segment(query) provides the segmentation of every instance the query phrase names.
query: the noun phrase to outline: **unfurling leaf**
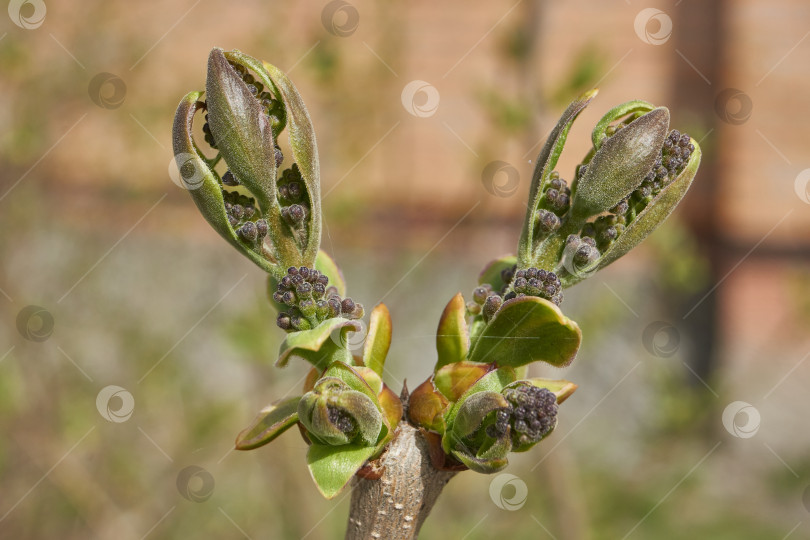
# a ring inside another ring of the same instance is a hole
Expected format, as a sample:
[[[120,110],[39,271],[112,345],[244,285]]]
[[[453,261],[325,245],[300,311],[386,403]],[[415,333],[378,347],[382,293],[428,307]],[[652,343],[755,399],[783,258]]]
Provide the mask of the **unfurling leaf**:
[[[312,477],[322,495],[327,499],[331,499],[340,493],[366,461],[374,455],[376,449],[373,447],[351,444],[340,446],[329,446],[315,443],[310,446],[307,455],[307,463]]]
[[[286,366],[292,356],[299,357],[309,362],[317,368],[323,369],[337,360],[349,364],[353,362],[351,353],[346,347],[347,340],[346,333],[361,330],[360,325],[356,321],[340,318],[332,318],[325,321],[315,328],[288,334],[280,346],[279,356],[275,366],[280,367]]]
[[[661,147],[668,133],[669,121],[669,111],[665,108],[657,108],[626,125],[612,136],[603,141],[588,165],[586,173],[578,182],[571,206],[571,220],[584,220],[592,216],[596,216],[611,209],[628,196],[640,185],[660,154]]]
[[[250,425],[237,436],[235,446],[236,450],[247,450],[254,449],[269,443],[289,428],[298,422],[298,406],[301,396],[297,396],[273,404],[262,409]]]
[[[392,323],[390,314],[385,304],[378,304],[371,312],[367,335],[365,340],[363,354],[363,362],[365,366],[373,370],[381,377],[383,376],[384,366],[392,338]]]
[[[446,365],[464,360],[467,356],[470,341],[469,332],[465,318],[466,314],[465,302],[460,292],[452,298],[443,311],[437,330],[436,344],[438,355],[436,370]]]
[[[566,366],[572,361],[578,351],[581,339],[581,332],[577,324],[563,315],[558,307],[545,299],[528,296],[523,296],[506,301],[495,316],[483,330],[470,354],[470,361],[495,363],[500,366],[520,367],[536,361],[543,361],[558,367]]]

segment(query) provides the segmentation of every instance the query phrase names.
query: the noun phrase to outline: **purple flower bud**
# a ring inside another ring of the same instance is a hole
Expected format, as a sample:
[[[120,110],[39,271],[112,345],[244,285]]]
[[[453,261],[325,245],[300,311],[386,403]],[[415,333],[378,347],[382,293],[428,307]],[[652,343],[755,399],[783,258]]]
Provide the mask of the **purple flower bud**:
[[[238,180],[235,177],[230,170],[227,170],[222,177],[222,184],[229,186],[238,186],[239,184]]]
[[[494,317],[497,312],[500,308],[503,303],[503,298],[498,295],[492,295],[487,298],[485,302],[482,310],[484,318],[487,321]]]
[[[354,311],[355,303],[351,298],[347,298],[342,301],[341,306],[341,312],[345,314],[350,314]]]
[[[256,227],[259,238],[263,238],[267,236],[268,230],[268,222],[264,219],[260,219],[256,221]]]
[[[255,225],[252,221],[248,221],[241,227],[237,230],[237,234],[244,240],[250,242],[256,242],[258,235],[257,229]]]

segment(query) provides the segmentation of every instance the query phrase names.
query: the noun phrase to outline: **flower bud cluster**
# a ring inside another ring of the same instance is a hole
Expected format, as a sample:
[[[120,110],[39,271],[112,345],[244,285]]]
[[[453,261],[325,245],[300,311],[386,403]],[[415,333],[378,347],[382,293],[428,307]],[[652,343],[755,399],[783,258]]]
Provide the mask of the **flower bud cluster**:
[[[341,298],[336,287],[329,285],[328,277],[316,270],[306,267],[289,267],[286,275],[280,280],[276,291],[273,295],[273,299],[278,303],[289,306],[289,310],[279,313],[277,320],[277,325],[288,332],[311,329],[327,319],[341,316],[350,319],[358,319],[363,317],[364,310],[362,305],[354,302],[351,298]]]
[[[492,438],[500,438],[510,432],[514,447],[526,446],[536,443],[549,433],[555,427],[558,408],[555,394],[546,388],[539,388],[529,384],[522,384],[515,387],[505,389],[502,393],[511,406],[495,412],[495,421],[486,428],[487,435]]]
[[[482,314],[485,321],[489,321],[499,309],[503,302],[503,298],[498,292],[494,291],[490,284],[486,283],[474,288],[472,296],[474,300],[466,304],[467,312],[474,316]]]
[[[230,192],[223,190],[224,207],[230,224],[233,227],[240,239],[250,244],[257,245],[261,243],[267,235],[268,231],[268,222],[264,219],[252,219],[259,215],[255,206],[255,200],[252,198],[234,191]],[[223,180],[228,176],[228,172],[223,176]]]
[[[562,285],[558,276],[553,272],[535,268],[517,270],[516,265],[501,271],[501,277],[505,287],[499,291],[494,291],[492,285],[485,283],[474,289],[472,296],[473,300],[467,303],[467,312],[473,316],[481,314],[485,321],[489,321],[498,311],[505,301],[524,296],[531,296],[540,297],[550,301],[557,305],[561,304],[563,298]]]
[[[504,300],[509,300],[516,297],[525,296],[534,296],[546,299],[557,305],[561,304],[563,298],[562,287],[560,280],[556,274],[552,272],[532,267],[524,270],[515,270],[511,288],[504,296]]]
[[[661,152],[650,171],[636,190],[629,196],[610,209],[610,213],[599,216],[586,224],[579,235],[568,236],[567,247],[573,243],[577,243],[576,265],[587,265],[599,258],[600,252],[604,253],[623,232],[630,221],[656,196],[682,172],[695,148],[689,135],[673,129],[664,141]],[[610,126],[606,132],[610,137],[622,128],[623,124],[616,126]]]
[[[281,213],[282,217],[288,225],[294,229],[298,229],[302,228],[308,217],[310,212],[304,184],[297,164],[293,163],[291,167],[283,171],[280,177],[278,187],[278,196],[281,207]]]
[[[653,167],[641,184],[633,193],[630,198],[633,208],[636,213],[643,209],[662,189],[668,185],[682,172],[695,149],[688,134],[682,134],[677,130],[672,130],[664,141],[661,152],[661,156],[657,158]]]
[[[557,171],[553,171],[550,175],[550,178],[544,187],[543,196],[541,200],[540,206],[535,214],[535,228],[542,236],[546,236],[558,230],[561,225],[561,217],[564,216],[570,207],[571,191],[566,181],[562,179]]]
[[[544,200],[542,204],[545,208],[551,211],[558,216],[564,215],[567,211],[570,205],[571,191],[566,181],[562,179],[557,171],[552,171],[544,191]]]

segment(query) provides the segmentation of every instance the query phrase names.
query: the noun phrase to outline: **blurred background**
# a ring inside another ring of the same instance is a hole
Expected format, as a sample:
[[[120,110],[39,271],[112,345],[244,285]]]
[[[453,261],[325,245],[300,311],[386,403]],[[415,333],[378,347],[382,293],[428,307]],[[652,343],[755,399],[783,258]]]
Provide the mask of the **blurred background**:
[[[239,48],[288,72],[309,107],[319,141],[325,225],[322,247],[343,267],[352,297],[369,307],[384,300],[396,323],[387,384],[414,387],[427,377],[435,359],[435,327],[444,304],[458,291],[469,294],[484,263],[516,248],[534,158],[567,101],[595,86],[602,91],[574,126],[558,169],[566,179],[588,149],[591,127],[610,107],[636,97],[670,107],[673,126],[699,140],[705,155],[694,186],[672,218],[636,251],[567,293],[563,309],[583,328],[584,342],[576,362],[566,371],[534,368],[534,374],[568,378],[581,386],[562,408],[557,431],[534,451],[510,457],[509,478],[463,473],[450,482],[423,531],[424,539],[544,538],[771,539],[810,538],[810,432],[808,425],[810,282],[810,160],[807,155],[810,42],[810,4],[803,1],[612,1],[372,2],[367,0],[280,2],[206,0],[165,2],[12,0],[0,23],[0,364],[0,538],[342,538],[347,517],[348,493],[323,501],[306,472],[304,443],[294,431],[256,452],[232,452],[232,440],[262,406],[300,389],[307,368],[299,362],[281,371],[272,367],[281,336],[265,297],[263,273],[221,240],[198,214],[188,194],[170,180],[171,124],[176,105],[186,92],[204,87],[207,54],[212,47]]]

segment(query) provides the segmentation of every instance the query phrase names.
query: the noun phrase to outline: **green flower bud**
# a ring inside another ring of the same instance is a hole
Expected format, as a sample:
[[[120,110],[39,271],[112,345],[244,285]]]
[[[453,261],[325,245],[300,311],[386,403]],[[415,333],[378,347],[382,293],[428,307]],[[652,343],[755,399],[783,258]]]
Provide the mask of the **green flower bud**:
[[[642,240],[673,210],[690,185],[699,164],[700,150],[695,141],[676,130],[669,131],[669,110],[638,100],[620,105],[611,110],[597,123],[592,135],[593,147],[579,166],[570,189],[554,170],[573,121],[596,95],[592,91],[571,104],[553,130],[538,159],[530,190],[529,208],[518,248],[518,267],[533,267],[549,269],[559,275],[563,287],[571,286],[624,254]]]
[[[236,51],[226,52],[215,48],[209,56],[206,92],[192,92],[185,97],[178,108],[173,129],[174,150],[182,178],[204,217],[222,236],[265,270],[280,278],[284,275],[283,268],[291,264],[313,266],[318,252],[321,225],[319,171],[315,138],[308,112],[292,83],[277,68]],[[285,213],[281,207],[285,198],[279,187],[278,168],[284,159],[276,139],[286,127],[292,149],[292,164],[288,171],[294,171],[295,182],[284,189],[289,196],[284,205],[296,200],[296,206]],[[215,153],[214,158],[208,159],[193,139],[192,126],[195,113],[200,110],[205,111],[204,139]],[[244,186],[255,199],[256,206],[230,200],[221,192],[222,186]],[[229,168],[220,180],[213,167],[221,158]]]
[[[551,433],[557,422],[558,402],[563,400],[577,388],[566,381],[554,381],[538,379],[516,381],[506,373],[484,376],[464,394],[445,417],[447,427],[442,442],[443,449],[471,469],[478,472],[489,473],[496,472],[506,466],[508,452],[525,452]]]
[[[353,389],[344,381],[336,377],[323,377],[317,381],[312,391],[306,393],[299,402],[298,409],[299,422],[306,428],[310,438],[315,442],[334,446],[355,443],[365,446],[371,446],[377,443],[383,426],[383,417],[377,405],[364,393]]]

